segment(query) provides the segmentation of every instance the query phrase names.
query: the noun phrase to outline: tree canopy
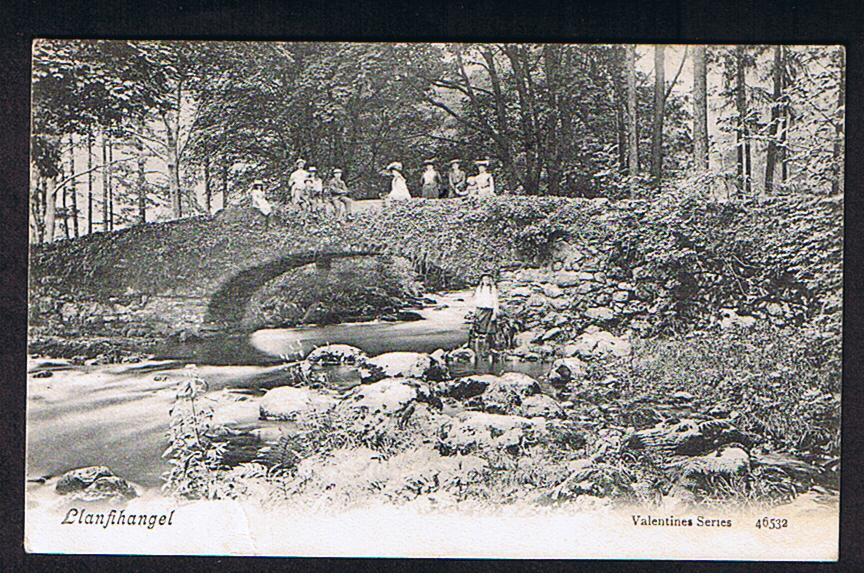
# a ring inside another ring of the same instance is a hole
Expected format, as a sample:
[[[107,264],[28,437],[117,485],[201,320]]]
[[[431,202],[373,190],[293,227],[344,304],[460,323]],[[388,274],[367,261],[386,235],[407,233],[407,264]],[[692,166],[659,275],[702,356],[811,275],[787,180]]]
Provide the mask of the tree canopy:
[[[653,195],[661,182],[703,187],[707,197],[720,191],[732,197],[795,193],[828,194],[842,190],[844,97],[841,47],[708,47],[700,49],[613,45],[217,42],[42,40],[33,45],[32,221],[35,241],[56,239],[54,218],[84,218],[75,207],[86,180],[89,205],[97,194],[110,200],[86,215],[91,222],[100,217],[106,230],[136,222],[174,218],[212,210],[242,195],[252,180],[262,179],[273,197],[283,195],[294,159],[302,156],[323,171],[341,167],[355,198],[376,197],[388,184],[379,171],[393,159],[403,162],[411,183],[423,159],[491,159],[499,189],[508,193],[621,198]],[[93,148],[101,144],[107,150],[101,163]],[[102,184],[94,187],[93,173],[105,173]],[[691,70],[688,60],[701,62]]]

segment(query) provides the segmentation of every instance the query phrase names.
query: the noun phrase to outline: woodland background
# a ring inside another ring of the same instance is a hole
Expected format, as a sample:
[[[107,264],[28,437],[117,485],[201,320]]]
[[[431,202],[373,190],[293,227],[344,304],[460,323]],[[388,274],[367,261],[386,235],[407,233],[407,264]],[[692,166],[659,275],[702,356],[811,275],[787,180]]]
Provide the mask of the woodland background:
[[[514,194],[610,198],[652,198],[662,193],[701,194],[708,200],[757,200],[777,195],[834,196],[843,192],[845,55],[841,46],[668,46],[530,44],[409,44],[98,41],[38,40],[33,47],[31,186],[31,242],[38,243],[122,228],[138,222],[162,221],[213,212],[243,198],[252,179],[262,179],[274,198],[284,191],[294,158],[302,156],[324,171],[341,166],[355,198],[376,198],[388,185],[378,171],[391,160],[402,160],[415,189],[421,160],[490,157],[501,190]]]

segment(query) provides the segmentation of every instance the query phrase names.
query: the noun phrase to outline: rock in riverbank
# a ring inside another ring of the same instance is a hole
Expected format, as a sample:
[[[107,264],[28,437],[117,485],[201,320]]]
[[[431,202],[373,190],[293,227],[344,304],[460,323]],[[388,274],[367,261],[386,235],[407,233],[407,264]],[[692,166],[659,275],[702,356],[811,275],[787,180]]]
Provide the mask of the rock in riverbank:
[[[264,420],[271,420],[294,421],[300,419],[308,419],[318,417],[326,413],[336,405],[336,400],[326,395],[307,388],[299,388],[287,386],[270,389],[261,399],[259,406],[260,418]]]
[[[56,484],[55,491],[60,494],[66,495],[75,499],[85,501],[114,500],[127,500],[137,497],[138,493],[134,486],[125,480],[117,476],[107,466],[92,466],[71,470],[63,474]]]
[[[386,378],[418,378],[438,381],[448,378],[448,371],[445,364],[427,354],[412,352],[391,352],[370,358],[362,359],[359,363],[361,380],[364,384],[374,382]]]

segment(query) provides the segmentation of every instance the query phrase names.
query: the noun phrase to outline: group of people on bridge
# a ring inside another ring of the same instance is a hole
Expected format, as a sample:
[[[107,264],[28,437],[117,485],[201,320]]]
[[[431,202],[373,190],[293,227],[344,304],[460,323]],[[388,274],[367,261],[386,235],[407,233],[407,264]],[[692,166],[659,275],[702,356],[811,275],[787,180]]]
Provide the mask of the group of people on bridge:
[[[352,214],[353,202],[347,185],[342,178],[343,172],[341,168],[333,168],[330,178],[324,182],[315,166],[307,166],[306,159],[300,158],[295,161],[295,168],[288,177],[288,195],[281,199],[283,204],[292,205],[301,210],[317,208],[340,217],[348,217]],[[473,163],[477,166],[477,175],[469,176],[461,169],[461,160],[455,158],[449,162],[449,169],[445,178],[436,170],[434,158],[423,162],[424,168],[419,180],[419,197],[431,199],[492,196],[496,194],[494,178],[489,169],[489,160],[478,160]],[[390,192],[382,196],[386,204],[412,198],[405,176],[402,162],[395,161],[387,165],[382,174],[391,177]],[[252,183],[251,197],[253,206],[263,213],[268,215],[273,209],[266,197],[263,181],[257,180]]]
[[[445,181],[435,167],[436,162],[433,158],[423,161],[424,169],[420,177],[420,197],[431,199],[444,198],[448,197],[455,198],[473,196],[495,196],[495,188],[494,177],[489,171],[489,160],[475,160],[478,172],[475,176],[468,176],[461,168],[461,160],[455,158],[449,162],[449,170]],[[401,162],[392,162],[385,169],[384,173],[391,176],[391,190],[384,198],[386,202],[409,199],[412,197],[403,174],[403,166]]]

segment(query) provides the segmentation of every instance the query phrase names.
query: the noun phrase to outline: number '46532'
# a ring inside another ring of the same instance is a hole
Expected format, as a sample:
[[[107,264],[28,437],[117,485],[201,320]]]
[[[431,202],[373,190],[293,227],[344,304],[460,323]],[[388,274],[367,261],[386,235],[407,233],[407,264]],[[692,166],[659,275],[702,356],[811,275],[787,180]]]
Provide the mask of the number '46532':
[[[776,530],[786,528],[788,527],[788,519],[784,518],[774,518],[764,517],[757,520],[755,525],[757,529],[763,529]]]

